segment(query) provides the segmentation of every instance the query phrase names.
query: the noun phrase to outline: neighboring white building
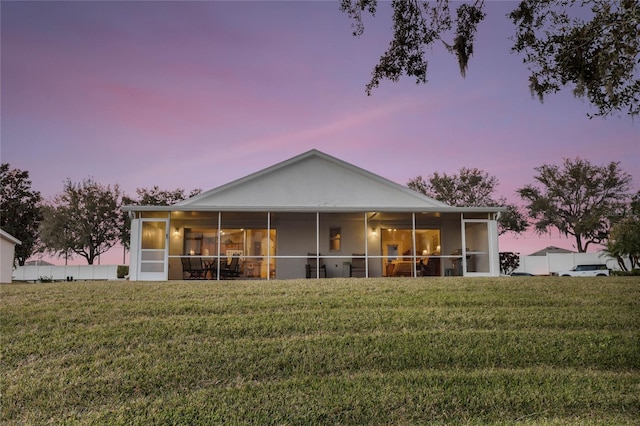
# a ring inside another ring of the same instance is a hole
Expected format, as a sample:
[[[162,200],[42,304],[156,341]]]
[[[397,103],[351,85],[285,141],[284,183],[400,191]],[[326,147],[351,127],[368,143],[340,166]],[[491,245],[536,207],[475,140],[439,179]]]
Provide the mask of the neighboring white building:
[[[354,257],[366,259],[364,275],[369,277],[434,275],[499,276],[497,219],[503,207],[452,207],[358,167],[316,150],[312,150],[172,206],[125,206],[132,220],[131,235],[130,280],[170,280],[186,278],[188,262],[194,260],[200,265],[224,264],[235,256],[239,258],[238,276],[249,278],[282,279],[350,276],[349,265]],[[208,278],[221,278],[221,267],[204,274]],[[324,269],[315,267],[310,274],[310,264],[324,264]]]
[[[15,245],[20,244],[22,242],[10,234],[0,229],[0,283],[11,283],[14,263]]]
[[[519,267],[513,272],[523,272],[530,273],[534,275],[554,275],[561,271],[565,271],[571,269],[580,264],[605,264],[610,270],[620,270],[617,260],[609,256],[604,252],[598,252],[580,253],[568,251],[567,252],[561,251],[549,251],[542,255],[537,252],[531,255],[521,257]]]

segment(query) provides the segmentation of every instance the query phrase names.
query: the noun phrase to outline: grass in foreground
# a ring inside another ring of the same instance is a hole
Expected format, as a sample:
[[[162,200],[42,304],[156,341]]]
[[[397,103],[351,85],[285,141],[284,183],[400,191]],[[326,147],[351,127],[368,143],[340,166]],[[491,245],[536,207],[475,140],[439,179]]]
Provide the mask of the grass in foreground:
[[[7,424],[295,424],[638,424],[640,417],[640,285],[634,277],[611,277],[590,279],[507,277],[495,279],[330,279],[322,280],[135,283],[117,282],[5,285],[1,287],[2,402],[1,423]]]

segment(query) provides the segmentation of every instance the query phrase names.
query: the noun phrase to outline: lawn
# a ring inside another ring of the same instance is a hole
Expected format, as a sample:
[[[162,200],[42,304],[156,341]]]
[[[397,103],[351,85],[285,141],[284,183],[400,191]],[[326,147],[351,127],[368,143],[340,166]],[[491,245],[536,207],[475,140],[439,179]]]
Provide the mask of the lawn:
[[[89,282],[1,285],[2,307],[0,319],[2,367],[0,424],[79,424],[141,425],[158,424],[401,424],[640,424],[640,283],[636,277],[576,278],[540,277],[506,277],[486,279],[445,278],[359,279],[136,283],[131,282]]]

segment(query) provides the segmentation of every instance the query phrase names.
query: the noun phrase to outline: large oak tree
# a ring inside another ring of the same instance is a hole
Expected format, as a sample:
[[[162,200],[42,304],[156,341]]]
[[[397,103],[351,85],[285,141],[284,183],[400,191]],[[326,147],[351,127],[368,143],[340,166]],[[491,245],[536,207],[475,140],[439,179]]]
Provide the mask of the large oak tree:
[[[624,112],[632,116],[640,114],[640,0],[521,0],[508,16],[515,26],[513,51],[521,54],[530,74],[529,85],[532,93],[541,99],[564,88],[570,88],[575,96],[586,98],[597,110],[596,115],[604,116]],[[485,2],[481,0],[456,2],[455,17],[450,9],[450,1],[391,0],[393,35],[388,47],[373,70],[371,81],[365,86],[368,94],[384,80],[398,81],[403,74],[415,78],[417,83],[427,83],[427,52],[440,43],[457,58],[461,74],[465,75],[472,55],[478,26],[485,17]],[[363,14],[376,15],[379,0],[341,0],[341,10],[352,18],[354,35],[358,36],[364,32]]]
[[[118,185],[110,186],[104,186],[89,178],[80,183],[74,183],[67,179],[64,185],[64,190],[55,197],[52,203],[45,206],[43,210],[44,216],[41,229],[41,237],[47,251],[61,256],[78,255],[85,258],[88,264],[93,264],[97,257],[114,246],[119,241],[122,217],[119,213],[122,195]]]
[[[633,196],[629,206],[629,211],[620,220],[613,224],[606,247],[608,254],[617,259],[621,270],[628,270],[623,258],[629,259],[629,264],[631,269],[640,268],[640,191]]]
[[[9,163],[2,163],[0,167],[0,227],[21,241],[15,248],[15,259],[20,267],[24,265],[26,260],[31,256],[36,249],[39,235],[39,225],[42,218],[40,207],[42,198],[39,192],[31,189],[31,181],[29,177],[29,172],[17,169],[11,169]]]
[[[554,228],[559,230],[563,235],[575,237],[576,249],[580,252],[586,252],[589,244],[603,244],[608,240],[610,227],[624,216],[629,204],[632,176],[620,169],[619,162],[614,162],[601,166],[593,165],[588,160],[576,159],[565,159],[562,166],[545,164],[534,169],[539,173],[534,178],[541,186],[529,184],[517,191],[526,204],[529,215],[534,221],[535,229],[541,234]]]
[[[408,182],[409,187],[423,194],[452,206],[465,207],[507,207],[506,211],[501,214],[498,222],[500,235],[508,231],[520,233],[526,230],[528,223],[515,204],[509,204],[504,197],[494,198],[498,182],[497,178],[479,169],[462,167],[457,174],[447,175],[449,174],[435,172],[426,179],[421,176],[416,177]]]

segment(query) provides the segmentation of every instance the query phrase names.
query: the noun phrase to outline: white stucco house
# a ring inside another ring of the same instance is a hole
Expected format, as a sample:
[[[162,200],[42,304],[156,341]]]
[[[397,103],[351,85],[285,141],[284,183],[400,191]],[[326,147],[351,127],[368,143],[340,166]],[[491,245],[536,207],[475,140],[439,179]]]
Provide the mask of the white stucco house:
[[[132,221],[131,234],[130,280],[177,280],[187,278],[220,279],[230,277],[277,279],[359,276],[368,277],[433,275],[496,276],[500,274],[498,248],[497,218],[504,209],[497,207],[452,207],[356,166],[316,150],[312,150],[171,206],[124,206]]]
[[[0,229],[0,283],[12,283],[12,278],[14,262],[15,246],[21,244],[21,241],[5,231]]]

